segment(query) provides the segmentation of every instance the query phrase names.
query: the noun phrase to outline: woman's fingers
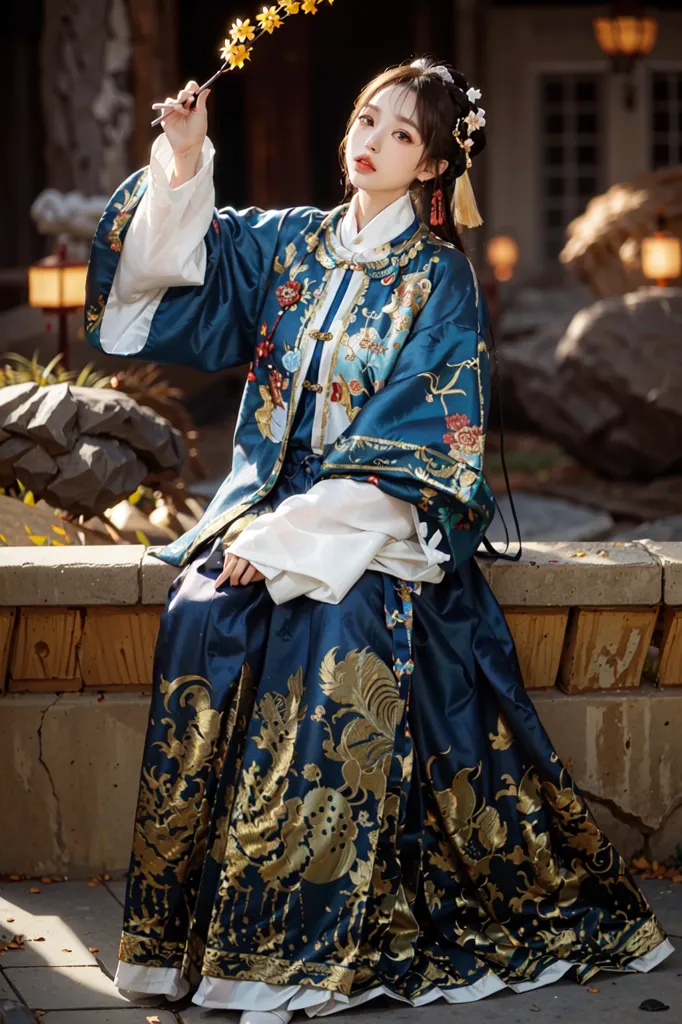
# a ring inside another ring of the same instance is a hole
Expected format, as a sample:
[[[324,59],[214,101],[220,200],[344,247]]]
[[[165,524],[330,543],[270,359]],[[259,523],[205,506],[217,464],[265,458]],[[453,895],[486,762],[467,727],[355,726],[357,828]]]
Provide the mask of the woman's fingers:
[[[264,576],[253,566],[245,559],[226,552],[223,565],[223,569],[216,581],[214,585],[216,590],[224,583],[228,581],[231,586],[246,585],[249,583],[263,580]]]
[[[240,581],[240,585],[244,586],[250,583],[259,581],[265,578],[263,574],[258,571],[255,566],[250,563],[247,563],[247,567],[242,576]]]

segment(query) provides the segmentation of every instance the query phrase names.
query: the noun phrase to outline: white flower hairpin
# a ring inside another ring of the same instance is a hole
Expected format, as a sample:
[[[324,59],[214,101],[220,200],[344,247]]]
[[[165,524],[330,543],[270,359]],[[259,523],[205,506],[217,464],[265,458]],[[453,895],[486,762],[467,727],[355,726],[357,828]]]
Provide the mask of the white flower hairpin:
[[[480,99],[482,98],[482,94],[480,90],[474,87],[470,87],[466,93],[467,97],[472,104],[476,103]]]
[[[476,112],[471,111],[463,120],[468,125],[468,135],[471,135],[475,131],[483,128],[486,124],[485,111],[483,108],[479,108]]]
[[[427,62],[423,57],[412,62],[411,66],[418,68],[430,74],[435,74],[445,82],[452,84],[454,84],[454,80],[451,74],[445,66],[441,65],[428,66]]]

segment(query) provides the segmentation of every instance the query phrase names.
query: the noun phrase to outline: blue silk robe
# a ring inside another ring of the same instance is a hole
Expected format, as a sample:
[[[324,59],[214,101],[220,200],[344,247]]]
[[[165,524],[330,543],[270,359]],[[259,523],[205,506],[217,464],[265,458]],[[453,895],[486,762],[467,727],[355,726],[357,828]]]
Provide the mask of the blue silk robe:
[[[237,982],[270,983],[265,1006],[330,1010],[382,990],[418,1005],[437,997],[466,1002],[505,988],[541,984],[571,969],[582,983],[601,968],[636,969],[666,946],[660,926],[556,755],[524,689],[514,648],[501,611],[472,556],[493,512],[481,466],[489,391],[484,308],[466,257],[417,224],[386,247],[375,264],[347,267],[335,252],[331,234],[343,213],[301,209],[277,213],[227,210],[215,215],[206,239],[207,269],[203,287],[170,288],[159,303],[142,357],[212,369],[251,363],[237,428],[233,469],[197,527],[162,551],[161,558],[186,568],[172,588],[162,620],[130,868],[119,968],[143,968],[146,976],[202,983],[194,1000],[233,1009],[253,1005]],[[369,482],[415,506],[426,531],[450,557],[442,583],[419,585],[367,571],[337,606],[302,596],[277,607],[261,584],[213,589],[220,567],[218,537],[240,519],[336,475]],[[127,181],[104,213],[94,242],[89,276],[88,335],[95,345],[128,223],[145,186],[144,173]],[[336,271],[355,290],[338,335],[310,326]],[[335,345],[327,375],[319,371],[331,342]],[[296,386],[303,373],[315,391]]]

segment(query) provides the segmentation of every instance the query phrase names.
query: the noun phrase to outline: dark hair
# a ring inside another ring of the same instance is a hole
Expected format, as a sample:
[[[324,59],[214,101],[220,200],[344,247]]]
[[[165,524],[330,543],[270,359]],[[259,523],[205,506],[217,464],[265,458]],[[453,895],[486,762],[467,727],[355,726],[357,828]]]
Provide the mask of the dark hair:
[[[424,144],[424,163],[428,165],[447,159],[448,166],[444,173],[426,182],[415,180],[409,189],[418,215],[425,224],[430,224],[431,204],[434,191],[439,185],[442,189],[445,221],[443,225],[432,227],[433,232],[463,251],[463,247],[452,212],[453,200],[456,180],[466,171],[466,153],[452,133],[460,119],[479,109],[466,95],[470,87],[465,77],[449,65],[431,58],[424,58],[416,64],[404,64],[384,71],[367,84],[358,97],[347,125],[346,133],[340,145],[339,153],[346,185],[346,198],[353,194],[353,189],[348,179],[345,158],[348,134],[360,111],[383,88],[405,84],[416,96],[415,114]],[[485,131],[480,127],[469,136],[474,143],[468,154],[473,158],[485,148]],[[453,80],[451,84],[433,71],[434,67],[446,68]],[[463,125],[462,136],[467,138],[467,127]]]

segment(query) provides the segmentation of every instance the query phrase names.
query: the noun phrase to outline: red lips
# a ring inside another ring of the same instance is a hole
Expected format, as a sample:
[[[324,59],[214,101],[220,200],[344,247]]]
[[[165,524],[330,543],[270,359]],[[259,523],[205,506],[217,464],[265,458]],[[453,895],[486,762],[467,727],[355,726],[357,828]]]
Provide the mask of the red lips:
[[[375,167],[371,159],[367,156],[363,156],[355,159],[355,163],[357,168],[364,171],[370,170],[374,171]]]

